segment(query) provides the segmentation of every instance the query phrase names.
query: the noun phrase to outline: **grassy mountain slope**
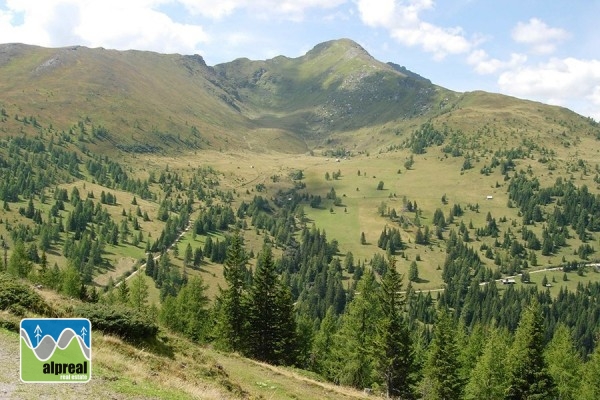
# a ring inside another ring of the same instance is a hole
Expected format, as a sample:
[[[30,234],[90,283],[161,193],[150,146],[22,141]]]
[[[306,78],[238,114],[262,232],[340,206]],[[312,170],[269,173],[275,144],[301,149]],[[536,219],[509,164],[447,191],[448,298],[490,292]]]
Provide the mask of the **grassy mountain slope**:
[[[235,354],[223,353],[206,346],[202,346],[167,331],[159,333],[158,337],[148,340],[132,342],[102,332],[94,327],[92,331],[92,356],[91,365],[92,379],[88,383],[79,385],[27,384],[20,382],[19,374],[20,366],[18,329],[20,318],[26,316],[37,317],[31,311],[21,307],[21,314],[0,310],[0,395],[1,399],[43,398],[79,399],[84,398],[139,399],[262,399],[266,398],[289,399],[355,399],[368,397],[361,392],[353,389],[324,382],[309,374],[292,368],[275,367],[248,359]],[[24,283],[23,298],[37,297],[52,310],[52,315],[69,316],[69,310],[80,305],[79,301],[62,297],[51,291],[31,289]]]
[[[227,133],[246,125],[244,118],[240,116],[234,101],[214,80],[214,76],[200,56],[162,55],[150,52],[130,51],[122,52],[81,47],[54,49],[9,44],[0,46],[0,75],[2,79],[2,105],[10,115],[33,116],[41,122],[49,122],[58,129],[68,129],[79,121],[90,120],[97,126],[102,125],[112,132],[114,143],[126,145],[139,143],[155,145],[166,150],[172,148],[217,146],[230,137]]]
[[[251,61],[243,58],[230,63],[217,65],[215,69],[222,77],[233,82],[244,102],[253,106],[254,113],[249,115],[259,124],[269,126],[278,125],[294,129],[310,139],[326,139],[331,132],[348,131],[382,123],[433,114],[440,99],[452,95],[452,93],[406,71],[378,61],[357,44],[347,39],[320,43],[303,56],[292,59],[280,56],[266,61]]]
[[[396,136],[408,133],[430,118],[467,133],[487,128],[493,129],[518,128],[533,140],[549,133],[560,133],[565,122],[572,134],[587,129],[587,120],[560,108],[484,92],[458,93],[447,90],[396,64],[379,62],[352,40],[341,39],[319,44],[303,56],[296,58],[280,56],[264,61],[241,59],[211,67],[206,66],[201,56],[164,55],[150,52],[109,50],[78,47],[51,49],[15,44],[0,45],[0,86],[3,96],[0,104],[11,119],[15,115],[34,117],[58,130],[67,130],[82,121],[107,128],[111,135],[105,143],[96,143],[100,151],[111,151],[116,144],[127,151],[175,154],[183,150],[211,149],[264,151],[268,150],[303,153],[317,146],[341,145],[362,150],[376,148],[380,145],[369,136],[375,133],[391,133]],[[377,137],[382,144],[393,143],[395,137]]]

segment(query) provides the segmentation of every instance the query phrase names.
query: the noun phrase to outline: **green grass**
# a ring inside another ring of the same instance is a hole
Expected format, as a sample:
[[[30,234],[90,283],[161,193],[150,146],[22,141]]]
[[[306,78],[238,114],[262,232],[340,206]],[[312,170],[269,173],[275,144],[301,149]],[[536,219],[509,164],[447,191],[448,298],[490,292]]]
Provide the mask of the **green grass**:
[[[24,384],[19,381],[19,335],[0,328],[0,384],[5,395],[21,398],[49,397],[53,398],[76,399],[83,397],[151,399],[190,399],[197,398],[208,399],[267,398],[290,399],[346,399],[367,398],[361,391],[322,382],[309,375],[297,370],[266,365],[233,354],[223,353],[195,344],[179,336],[170,334],[160,334],[157,344],[148,343],[136,346],[111,336],[95,331],[93,343],[93,366],[91,381],[83,385],[72,385]]]

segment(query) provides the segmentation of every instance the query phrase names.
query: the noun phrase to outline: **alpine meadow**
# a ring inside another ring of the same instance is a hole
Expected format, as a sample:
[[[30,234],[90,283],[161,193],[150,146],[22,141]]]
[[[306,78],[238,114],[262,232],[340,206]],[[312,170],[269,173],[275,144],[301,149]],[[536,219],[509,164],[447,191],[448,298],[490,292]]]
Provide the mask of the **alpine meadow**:
[[[51,398],[178,399],[338,399],[371,398],[429,399],[599,399],[600,390],[600,123],[563,108],[482,91],[461,93],[448,90],[399,65],[378,61],[351,39],[323,42],[296,59],[280,56],[262,61],[241,59],[208,67],[201,56],[80,47],[46,48],[20,44],[0,44],[0,398]],[[93,329],[93,379],[81,385],[28,385],[18,381],[19,320],[38,317],[89,318]]]

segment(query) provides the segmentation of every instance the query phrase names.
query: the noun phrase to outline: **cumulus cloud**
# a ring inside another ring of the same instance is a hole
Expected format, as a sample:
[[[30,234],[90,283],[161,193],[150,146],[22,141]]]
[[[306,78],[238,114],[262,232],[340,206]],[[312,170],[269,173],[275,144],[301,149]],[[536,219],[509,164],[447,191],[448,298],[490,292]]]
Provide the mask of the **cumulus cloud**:
[[[521,97],[531,98],[554,104],[561,105],[578,102],[582,99],[587,100],[589,104],[586,110],[581,111],[600,120],[600,60],[583,60],[569,57],[562,59],[555,58],[535,66],[520,67],[513,70],[503,72],[499,77],[498,84],[503,92]]]
[[[208,41],[209,37],[200,25],[178,23],[156,9],[163,3],[158,0],[105,0],[101,2],[92,2],[72,0],[46,0],[42,2],[31,0],[18,1],[10,0],[6,4],[6,9],[0,12],[0,29],[3,33],[2,41],[21,42],[53,47],[78,44],[94,47],[106,47],[118,49],[133,49],[188,53],[195,52],[200,44]],[[22,23],[15,23],[17,15],[22,18]]]
[[[569,36],[568,32],[560,28],[552,28],[542,21],[536,18],[531,18],[527,23],[519,22],[513,30],[512,33],[512,37],[516,42],[525,44],[530,46],[533,52],[537,54],[549,54],[554,52],[558,43],[567,39]]]
[[[245,10],[256,15],[271,15],[275,14],[281,17],[296,20],[301,20],[306,10],[315,8],[320,9],[331,9],[345,3],[348,0],[222,0],[218,1],[210,0],[179,0],[180,3],[185,6],[189,12],[211,18],[218,19],[231,14],[237,10]]]
[[[301,20],[307,10],[316,9],[326,10],[335,8],[349,0],[135,0],[108,0],[98,1],[76,0],[7,0],[4,6],[0,5],[0,42],[20,42],[51,47],[55,47],[78,44],[94,47],[105,47],[119,49],[130,49],[151,50],[168,53],[174,52],[187,53],[197,52],[200,45],[210,42],[212,38],[198,22],[184,23],[173,20],[165,10],[168,6],[182,6],[192,16],[200,16],[210,19],[218,19],[226,17],[239,10],[244,10],[256,17],[278,17],[284,19]]]
[[[134,2],[110,0],[111,6],[106,8],[107,0],[100,3],[91,1],[82,7],[82,22],[73,30],[91,46],[104,46],[122,49],[126,48],[143,49],[150,49],[162,52],[182,52],[187,53],[194,52],[200,44],[208,41],[209,37],[201,26],[175,22],[165,14],[148,7],[140,7]],[[111,27],[106,29],[109,22]]]
[[[479,74],[485,75],[486,74],[494,74],[507,69],[511,69],[523,64],[528,60],[526,55],[515,53],[511,54],[510,59],[506,61],[502,61],[498,59],[492,58],[487,54],[487,52],[481,49],[478,49],[471,52],[467,59],[467,63],[473,66],[474,70]]]
[[[434,8],[434,2],[430,0],[408,0],[399,2],[395,0],[382,0],[376,3],[369,0],[357,0],[358,9],[362,21],[369,26],[385,28],[396,41],[408,46],[419,46],[425,51],[433,54],[435,60],[440,60],[451,54],[457,54],[466,53],[474,47],[476,40],[468,39],[462,27],[441,27],[425,21],[421,18],[421,12]]]

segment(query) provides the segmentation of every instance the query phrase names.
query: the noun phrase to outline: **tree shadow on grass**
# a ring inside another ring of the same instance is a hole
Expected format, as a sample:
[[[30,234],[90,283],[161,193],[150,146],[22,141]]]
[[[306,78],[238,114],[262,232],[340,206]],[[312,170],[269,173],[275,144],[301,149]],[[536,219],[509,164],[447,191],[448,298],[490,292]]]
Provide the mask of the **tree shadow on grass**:
[[[417,279],[412,282],[415,283],[419,284],[424,283],[422,284],[426,283],[429,283],[430,281],[426,279],[421,278],[417,278]]]

